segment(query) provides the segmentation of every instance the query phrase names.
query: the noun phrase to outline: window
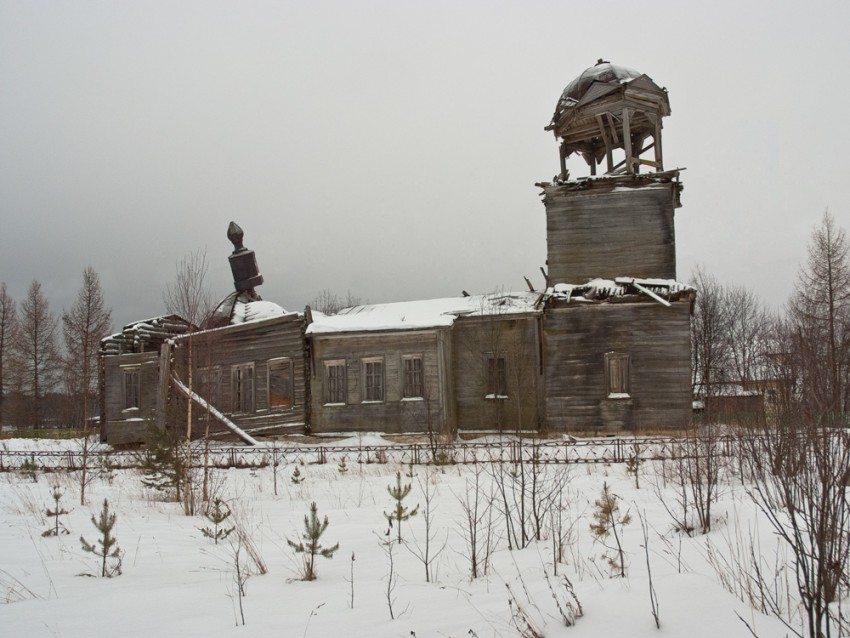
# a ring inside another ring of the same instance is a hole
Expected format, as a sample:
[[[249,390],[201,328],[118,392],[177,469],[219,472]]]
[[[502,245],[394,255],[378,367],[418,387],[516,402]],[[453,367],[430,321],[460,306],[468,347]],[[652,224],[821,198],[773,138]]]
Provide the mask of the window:
[[[123,370],[124,376],[124,409],[136,409],[140,408],[140,370],[137,366],[132,368],[126,368]]]
[[[294,405],[292,366],[292,361],[287,358],[283,359],[276,359],[268,361],[268,386],[269,408],[290,408]]]
[[[249,363],[232,366],[232,412],[254,412],[254,363]]]
[[[630,387],[630,358],[629,354],[612,352],[605,355],[606,380],[607,394],[609,398],[625,398],[629,397]]]
[[[766,404],[771,407],[775,407],[779,404],[779,399],[777,390],[773,388],[767,388],[765,395]]]
[[[422,355],[403,355],[402,359],[403,369],[403,398],[424,398],[424,393],[423,362]]]
[[[218,405],[220,397],[221,369],[218,366],[211,368],[200,368],[198,371],[198,382],[194,389],[199,394],[206,399],[213,405]]]
[[[507,384],[507,370],[506,355],[502,354],[491,354],[487,354],[487,393],[486,398],[491,399],[504,399],[508,397]]]
[[[346,364],[345,360],[325,361],[325,404],[346,404]]]
[[[380,402],[384,400],[384,363],[382,358],[363,359],[363,369],[365,394],[363,400],[366,402]]]

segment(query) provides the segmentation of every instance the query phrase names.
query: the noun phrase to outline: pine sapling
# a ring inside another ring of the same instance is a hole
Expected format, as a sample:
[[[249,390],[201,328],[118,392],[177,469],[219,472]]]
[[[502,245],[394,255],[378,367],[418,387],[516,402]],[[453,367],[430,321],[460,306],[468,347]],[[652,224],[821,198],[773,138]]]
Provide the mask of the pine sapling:
[[[101,557],[101,576],[106,578],[122,574],[121,568],[123,554],[117,544],[117,540],[112,534],[112,530],[116,522],[116,514],[109,512],[109,501],[105,498],[99,518],[91,517],[92,523],[102,535],[97,541],[99,548],[95,545],[88,543],[81,535],[80,539],[83,551]]]
[[[330,559],[339,547],[338,543],[330,547],[323,547],[320,543],[320,538],[330,524],[326,515],[323,521],[319,520],[316,502],[312,502],[309,516],[304,516],[304,532],[302,536],[302,542],[296,543],[287,538],[287,543],[295,552],[304,554],[303,580],[310,581],[315,580],[317,576],[315,565],[315,559],[317,555]]]
[[[338,463],[338,467],[337,467],[339,474],[343,474],[347,473],[348,469],[348,465],[347,467],[345,456]]]
[[[38,483],[38,466],[35,461],[35,457],[33,453],[30,458],[23,461],[19,469],[20,473],[23,477],[28,478],[34,483]]]
[[[235,530],[235,526],[228,527],[224,527],[223,524],[231,515],[231,511],[228,505],[219,498],[215,498],[205,513],[205,517],[214,525],[211,527],[200,528],[204,536],[208,538],[213,539],[216,544],[221,540],[226,538]]]
[[[46,516],[54,519],[54,526],[41,534],[45,537],[56,536],[63,534],[70,534],[69,530],[59,522],[59,517],[63,515],[67,515],[69,512],[60,506],[60,501],[63,495],[58,484],[53,486],[53,491],[51,495],[54,501],[54,506],[52,510],[49,506],[45,511]]]
[[[595,501],[595,509],[593,513],[594,522],[590,526],[594,535],[604,543],[603,539],[612,534],[615,541],[615,547],[604,546],[617,552],[617,557],[606,557],[613,574],[619,572],[619,577],[625,577],[625,560],[620,537],[623,527],[632,521],[628,512],[621,516],[618,504],[618,497],[610,492],[606,482],[604,482],[601,497]]]
[[[641,443],[636,439],[632,444],[630,452],[626,459],[626,472],[634,477],[635,485],[635,489],[640,489],[640,468],[643,462],[641,456]]]
[[[395,520],[397,523],[397,538],[398,542],[402,542],[401,531],[401,522],[405,521],[414,516],[418,513],[418,505],[411,510],[406,507],[403,502],[411,490],[411,484],[402,485],[401,476],[401,472],[396,472],[396,485],[387,487],[388,494],[395,500],[395,508],[390,512],[384,513],[391,528]]]
[[[291,476],[291,482],[296,485],[301,483],[305,480],[305,476],[301,474],[300,469],[296,466]]]

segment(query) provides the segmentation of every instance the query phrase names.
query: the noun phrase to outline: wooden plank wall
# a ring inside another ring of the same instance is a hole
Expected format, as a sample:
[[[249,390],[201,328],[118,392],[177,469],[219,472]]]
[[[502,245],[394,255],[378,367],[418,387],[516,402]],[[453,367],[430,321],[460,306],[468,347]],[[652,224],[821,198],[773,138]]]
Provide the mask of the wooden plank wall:
[[[634,277],[676,279],[674,208],[678,206],[679,183],[643,176],[592,180],[545,186],[544,197],[547,219],[548,280],[553,283],[584,283],[594,278]],[[628,185],[643,185],[635,189]]]
[[[147,425],[154,422],[156,410],[159,372],[159,354],[156,350],[146,353],[102,356],[101,360],[104,375],[103,392],[103,406],[104,418],[101,429],[101,440],[114,445],[143,442]],[[139,366],[140,380],[140,408],[125,410],[124,383],[124,370],[126,366]]]
[[[264,428],[263,433],[274,434],[277,428],[282,432],[304,432],[306,428],[306,410],[309,399],[308,364],[304,349],[303,332],[305,327],[303,317],[293,314],[267,320],[235,325],[194,334],[193,343],[196,371],[193,377],[193,390],[209,401],[241,428]],[[289,357],[292,361],[293,404],[290,408],[270,408],[268,392],[268,360]],[[254,411],[244,413],[234,412],[232,384],[232,366],[254,363]],[[180,378],[185,384],[187,379],[185,362],[188,351],[188,338],[176,339],[175,356],[175,367]],[[203,375],[198,372],[200,368],[219,369],[219,387],[211,387],[203,382]],[[220,424],[212,419],[211,430],[215,434],[228,431]],[[199,419],[198,426],[203,427],[204,414],[202,409],[193,408]]]
[[[522,431],[537,431],[540,425],[539,390],[541,383],[537,324],[538,315],[513,316],[461,317],[454,323],[453,334],[454,361],[452,370],[458,430]],[[508,399],[486,398],[490,391],[488,375],[488,353],[504,353],[506,357],[508,392]]]
[[[628,303],[563,303],[547,309],[544,316],[545,404],[546,428],[554,433],[584,430],[656,429],[684,427],[691,422],[692,394],[690,382],[690,303],[688,299],[674,303],[669,308],[652,301]],[[608,400],[605,375],[605,352],[627,352],[630,356],[631,399],[621,402]]]
[[[428,432],[429,426],[437,433],[447,428],[445,387],[441,378],[445,376],[441,362],[445,355],[443,345],[446,329],[431,330],[375,332],[327,335],[312,335],[312,370],[311,381],[312,393],[311,430],[315,433],[373,431],[392,433]],[[427,401],[402,400],[403,386],[402,355],[423,354],[425,393]],[[345,405],[325,405],[325,396],[324,361],[340,359],[346,360],[347,401]],[[380,356],[384,361],[385,401],[364,403],[363,372],[362,359]]]

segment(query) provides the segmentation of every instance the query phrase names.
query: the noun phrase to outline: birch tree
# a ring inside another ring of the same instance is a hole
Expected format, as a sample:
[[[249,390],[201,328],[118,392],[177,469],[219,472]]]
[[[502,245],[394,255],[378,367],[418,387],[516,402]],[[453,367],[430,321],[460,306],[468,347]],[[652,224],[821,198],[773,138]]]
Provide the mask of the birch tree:
[[[162,296],[167,312],[179,315],[190,324],[187,345],[186,385],[190,392],[194,392],[194,380],[193,376],[196,355],[193,333],[204,323],[212,308],[211,296],[206,283],[207,264],[205,251],[201,250],[188,254],[177,263],[175,281],[168,285]],[[187,400],[185,451],[183,486],[183,501],[184,512],[189,516],[194,510],[192,491],[190,483],[191,447],[193,410],[192,399]]]

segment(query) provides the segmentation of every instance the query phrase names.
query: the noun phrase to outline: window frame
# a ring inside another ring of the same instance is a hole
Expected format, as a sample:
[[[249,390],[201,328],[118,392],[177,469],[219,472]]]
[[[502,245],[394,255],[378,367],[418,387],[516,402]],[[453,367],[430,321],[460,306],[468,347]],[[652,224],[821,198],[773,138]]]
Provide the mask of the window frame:
[[[361,359],[362,381],[362,388],[361,403],[384,403],[386,399],[386,368],[383,355],[376,357],[365,357]]]
[[[630,353],[616,352],[611,352],[605,353],[605,387],[607,399],[626,399],[631,397],[631,376]]]
[[[249,363],[233,364],[231,367],[231,412],[235,414],[248,414],[256,412],[256,382],[255,365],[253,361]],[[244,376],[245,371],[250,371],[250,376],[247,380]],[[249,392],[245,393],[246,385],[250,382]],[[247,394],[249,402],[244,401]]]
[[[425,396],[425,374],[424,357],[422,353],[402,354],[401,362],[402,368],[401,372],[402,376],[402,401],[409,401],[424,400]],[[415,366],[409,370],[408,364],[414,362],[418,362],[418,370]]]
[[[132,366],[122,366],[123,378],[123,401],[124,407],[121,411],[140,410],[141,406],[141,365],[134,365]]]
[[[485,392],[486,390],[485,398],[489,400],[507,400],[509,397],[508,378],[508,369],[507,354],[504,352],[489,352],[485,354]],[[502,362],[500,367],[499,362]]]
[[[291,410],[295,408],[296,400],[294,386],[294,367],[292,357],[279,357],[270,359],[266,363],[266,385],[268,408],[270,410]],[[272,391],[273,387],[272,380],[275,369],[286,370],[286,375],[288,379],[288,394],[289,404],[274,405],[272,401]]]
[[[330,406],[338,406],[347,404],[347,363],[345,359],[331,359],[323,361],[323,405]],[[338,376],[333,376],[330,370],[338,368],[341,372]]]
[[[202,396],[212,405],[218,406],[221,396],[221,392],[222,370],[220,366],[210,366],[197,369],[197,374],[199,378],[199,382],[195,389],[196,392]]]

